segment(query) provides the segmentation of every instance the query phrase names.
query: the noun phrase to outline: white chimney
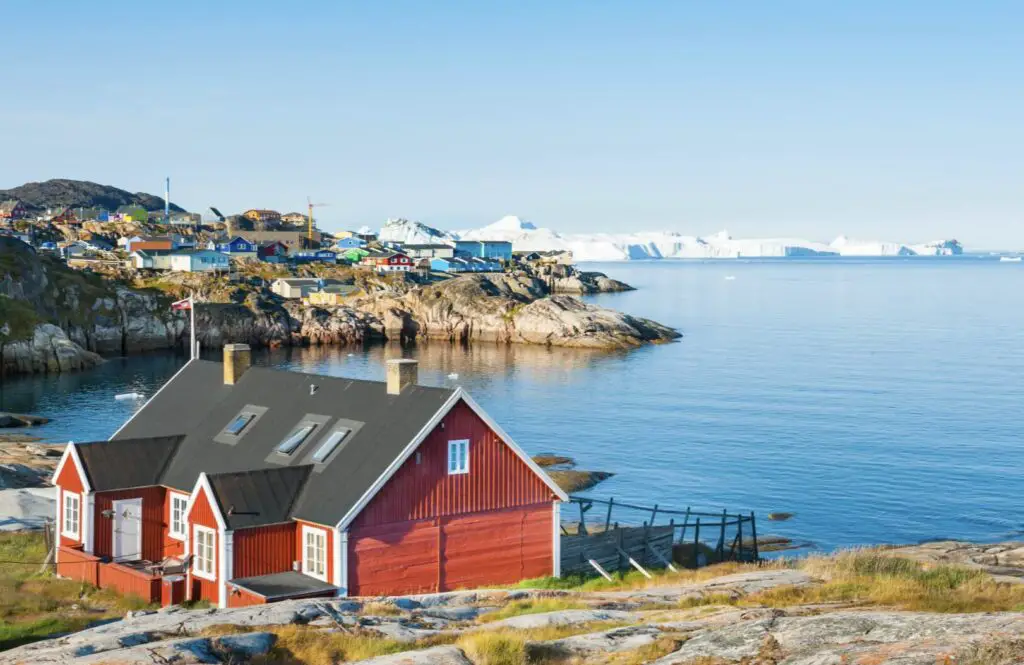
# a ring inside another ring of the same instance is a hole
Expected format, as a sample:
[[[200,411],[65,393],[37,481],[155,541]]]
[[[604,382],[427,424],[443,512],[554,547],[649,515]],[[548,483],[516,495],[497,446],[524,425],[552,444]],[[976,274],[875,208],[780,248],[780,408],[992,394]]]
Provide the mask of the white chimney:
[[[387,361],[386,367],[387,369],[387,393],[391,395],[399,395],[406,386],[416,384],[418,379],[418,361],[411,359],[392,359]]]

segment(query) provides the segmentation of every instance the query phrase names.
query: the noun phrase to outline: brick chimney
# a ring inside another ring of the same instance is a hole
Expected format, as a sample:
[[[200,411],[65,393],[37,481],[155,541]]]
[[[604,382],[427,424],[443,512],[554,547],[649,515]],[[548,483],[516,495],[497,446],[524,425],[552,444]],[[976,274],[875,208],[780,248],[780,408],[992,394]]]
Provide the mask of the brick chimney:
[[[415,385],[418,379],[418,361],[411,359],[392,359],[387,361],[386,365],[387,369],[387,393],[390,395],[399,395],[406,386]]]
[[[247,344],[226,344],[223,348],[224,383],[227,385],[235,385],[251,364],[251,357],[250,346]]]

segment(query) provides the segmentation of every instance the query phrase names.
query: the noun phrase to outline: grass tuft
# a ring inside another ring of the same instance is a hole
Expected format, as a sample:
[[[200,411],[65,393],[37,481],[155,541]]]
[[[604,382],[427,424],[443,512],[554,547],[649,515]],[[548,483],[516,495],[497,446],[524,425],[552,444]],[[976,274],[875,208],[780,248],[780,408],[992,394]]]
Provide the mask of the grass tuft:
[[[982,570],[963,567],[942,565],[927,567],[918,562],[888,555],[878,550],[853,550],[828,557],[812,557],[798,564],[802,569],[824,580],[823,584],[806,587],[780,587],[747,597],[740,603],[780,607],[801,604],[842,602],[894,607],[905,610],[947,613],[963,613],[1017,610],[1024,606],[1024,590],[1018,586],[998,583]]]
[[[577,600],[562,598],[542,598],[514,601],[507,604],[497,611],[486,613],[478,618],[478,623],[488,623],[517,616],[575,609],[584,609],[589,606]]]
[[[509,632],[482,632],[463,635],[456,641],[456,645],[461,648],[475,665],[527,665],[527,640],[521,635]]]

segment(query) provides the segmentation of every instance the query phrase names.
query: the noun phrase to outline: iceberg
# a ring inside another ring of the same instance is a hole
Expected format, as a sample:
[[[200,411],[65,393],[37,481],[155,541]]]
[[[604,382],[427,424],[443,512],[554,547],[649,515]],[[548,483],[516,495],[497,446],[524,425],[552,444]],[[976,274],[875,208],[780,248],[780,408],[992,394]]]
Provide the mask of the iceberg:
[[[957,240],[949,239],[916,244],[880,241],[853,240],[843,235],[828,243],[796,238],[734,238],[726,229],[706,236],[686,235],[671,231],[623,233],[563,234],[551,229],[537,226],[517,216],[509,215],[481,228],[456,231],[444,231],[417,222],[404,219],[388,219],[380,233],[381,240],[415,244],[435,243],[452,244],[458,240],[511,241],[514,251],[571,251],[575,260],[581,262],[662,259],[736,259],[741,258],[838,256],[857,257],[923,256],[949,256],[962,254],[963,248]]]

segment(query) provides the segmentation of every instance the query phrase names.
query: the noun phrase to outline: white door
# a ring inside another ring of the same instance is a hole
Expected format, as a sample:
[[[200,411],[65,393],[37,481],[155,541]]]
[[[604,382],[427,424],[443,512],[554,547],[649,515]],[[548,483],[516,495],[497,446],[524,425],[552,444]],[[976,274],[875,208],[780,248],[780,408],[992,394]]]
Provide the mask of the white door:
[[[113,514],[112,552],[115,560],[137,560],[142,558],[142,498],[113,501]]]

